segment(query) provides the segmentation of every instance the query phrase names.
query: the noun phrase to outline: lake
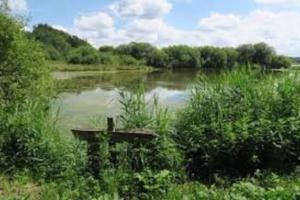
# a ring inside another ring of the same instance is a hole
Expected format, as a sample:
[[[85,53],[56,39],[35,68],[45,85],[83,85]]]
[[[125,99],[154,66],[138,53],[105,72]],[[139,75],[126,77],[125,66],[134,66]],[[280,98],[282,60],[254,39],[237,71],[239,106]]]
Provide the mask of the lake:
[[[83,127],[90,126],[96,121],[104,123],[106,116],[118,116],[121,112],[119,100],[119,90],[131,90],[140,84],[144,85],[147,100],[150,104],[155,94],[158,98],[161,106],[167,106],[170,111],[173,112],[177,109],[182,107],[186,101],[191,84],[197,80],[197,74],[201,73],[193,70],[185,70],[183,71],[166,71],[144,72],[59,72],[54,72],[53,75],[59,82],[60,90],[60,94],[53,104],[52,111],[56,114],[59,125],[66,129],[70,129],[76,127]]]

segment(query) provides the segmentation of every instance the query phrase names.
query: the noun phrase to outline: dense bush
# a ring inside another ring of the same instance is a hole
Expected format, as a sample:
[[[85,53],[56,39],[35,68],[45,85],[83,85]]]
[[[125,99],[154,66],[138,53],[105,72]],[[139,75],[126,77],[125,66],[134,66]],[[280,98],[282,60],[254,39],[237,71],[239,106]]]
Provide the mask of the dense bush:
[[[176,126],[177,132],[174,137],[176,142],[185,154],[187,170],[191,178],[207,177],[217,173],[233,175],[245,175],[253,172],[257,169],[281,169],[286,170],[291,169],[299,164],[300,144],[300,137],[299,133],[300,125],[300,84],[298,75],[283,76],[282,78],[274,79],[258,73],[243,71],[227,73],[216,83],[210,84],[203,80],[193,89],[191,97],[185,109],[178,114],[179,118]]]
[[[226,68],[227,66],[227,57],[225,51],[222,50],[218,48],[212,47],[204,47],[200,49],[202,61],[202,64],[204,68],[211,69]]]
[[[121,45],[116,48],[116,53],[125,55],[129,55],[139,60],[148,60],[148,59],[151,54],[155,49],[155,47],[147,43],[142,43],[132,42],[126,45]]]
[[[165,109],[160,108],[156,98],[153,107],[149,106],[145,100],[143,89],[137,89],[133,93],[125,92],[121,92],[121,99],[120,101],[123,106],[123,114],[120,119],[123,127],[129,129],[133,129],[137,128],[142,129],[153,129],[159,134],[159,138],[147,143],[137,141],[133,143],[121,143],[110,146],[110,150],[115,160],[102,170],[101,175],[103,184],[111,185],[106,189],[112,192],[116,192],[123,196],[141,199],[148,199],[164,192],[178,179],[182,177],[182,157],[170,135],[170,117]]]
[[[71,50],[68,56],[68,63],[73,64],[99,64],[100,62],[100,58],[99,54],[97,50],[91,47],[86,46],[82,46],[84,47],[81,47]]]
[[[147,61],[147,63],[150,67],[151,66],[158,68],[166,68],[170,67],[168,65],[168,55],[164,52],[166,51],[156,49],[156,50],[153,51],[149,57]]]
[[[292,64],[290,59],[284,56],[273,56],[271,60],[271,64],[270,65],[272,69],[274,69],[287,68],[291,66]]]
[[[52,93],[51,80],[45,62],[44,56],[40,48],[34,41],[27,39],[25,34],[22,30],[22,26],[11,17],[4,14],[0,14],[0,110],[0,168],[6,173],[14,172],[15,170],[30,169],[34,176],[57,178],[68,172],[72,173],[71,168],[75,169],[76,154],[72,154],[73,150],[63,143],[60,139],[57,131],[48,119],[47,109],[49,109],[49,101],[52,97]]]
[[[46,24],[40,24],[36,26],[35,26],[32,32],[28,34],[29,37],[34,39],[41,43],[46,53],[46,54],[50,60],[54,60],[67,61],[67,57],[72,49],[81,47],[86,46],[91,47],[91,45],[85,41],[75,36],[72,36],[67,33],[63,31],[58,30]]]
[[[43,98],[47,98],[46,95],[45,89],[49,91],[48,85],[49,76],[47,68],[45,65],[45,59],[38,45],[26,38],[24,33],[21,30],[21,24],[14,21],[11,17],[1,14],[0,15],[0,75],[0,109],[7,109],[11,106],[13,110],[16,110],[16,106],[22,107],[22,104],[30,100]]]
[[[168,62],[167,66],[171,68],[200,68],[201,66],[201,64],[200,57],[201,59],[200,52],[195,49],[192,48],[184,45],[180,45],[178,46],[171,46],[163,49],[164,53],[166,54],[168,58]]]
[[[262,179],[264,180],[251,178],[247,180],[243,180],[226,187],[217,187],[216,185],[208,186],[197,183],[190,183],[183,185],[179,186],[175,186],[170,190],[162,197],[159,199],[170,200],[168,199],[177,200],[185,199],[194,200],[202,199],[219,200],[238,200],[242,199],[253,200],[259,199],[274,200],[282,199],[285,200],[294,199],[298,199],[300,194],[299,185],[299,178],[294,177],[288,178],[283,178],[278,176],[274,174],[270,174]]]

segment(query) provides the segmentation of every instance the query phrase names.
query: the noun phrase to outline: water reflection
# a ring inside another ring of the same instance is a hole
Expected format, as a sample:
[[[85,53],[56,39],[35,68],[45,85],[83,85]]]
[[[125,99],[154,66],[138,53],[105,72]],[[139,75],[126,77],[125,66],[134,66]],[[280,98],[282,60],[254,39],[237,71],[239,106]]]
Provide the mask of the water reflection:
[[[53,110],[60,108],[59,123],[65,128],[69,129],[73,127],[84,126],[88,126],[93,116],[108,116],[120,114],[120,105],[118,101],[119,97],[119,90],[122,89],[132,90],[137,84],[143,84],[145,88],[147,101],[151,101],[154,95],[158,96],[161,105],[168,106],[169,110],[173,111],[182,106],[186,100],[189,85],[197,79],[197,73],[194,71],[177,71],[175,72],[154,72],[150,73],[132,72],[110,73],[93,73],[89,72],[85,73],[77,73],[57,72],[53,75],[58,79],[58,86],[61,93],[58,98],[54,103]]]

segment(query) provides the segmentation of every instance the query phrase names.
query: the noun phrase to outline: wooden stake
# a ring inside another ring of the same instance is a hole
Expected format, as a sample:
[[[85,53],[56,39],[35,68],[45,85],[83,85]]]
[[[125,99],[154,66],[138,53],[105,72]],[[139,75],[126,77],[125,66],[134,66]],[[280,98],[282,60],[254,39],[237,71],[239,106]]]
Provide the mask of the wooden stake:
[[[110,132],[115,132],[115,119],[113,118],[107,118],[107,131]]]

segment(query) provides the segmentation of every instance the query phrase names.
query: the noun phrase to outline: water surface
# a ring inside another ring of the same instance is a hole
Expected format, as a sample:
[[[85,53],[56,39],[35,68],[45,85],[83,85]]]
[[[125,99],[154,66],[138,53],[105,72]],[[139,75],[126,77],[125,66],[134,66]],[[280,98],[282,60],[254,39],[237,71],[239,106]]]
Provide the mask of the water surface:
[[[92,122],[103,119],[108,116],[118,116],[121,112],[119,100],[119,90],[131,90],[140,84],[143,84],[145,89],[147,101],[150,103],[154,95],[158,97],[161,106],[166,106],[172,112],[183,106],[186,101],[191,84],[197,80],[197,72],[192,70],[185,70],[183,71],[161,71],[142,73],[144,72],[121,72],[117,73],[85,72],[57,72],[53,73],[54,77],[59,81],[60,91],[59,97],[57,99],[54,103],[53,112],[59,111],[58,114],[58,119],[59,125],[67,129],[90,126]]]

